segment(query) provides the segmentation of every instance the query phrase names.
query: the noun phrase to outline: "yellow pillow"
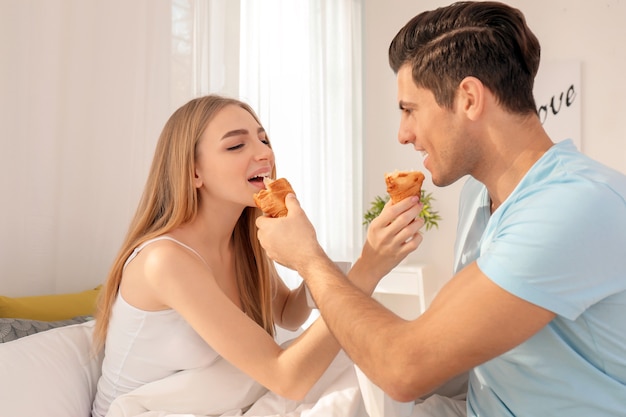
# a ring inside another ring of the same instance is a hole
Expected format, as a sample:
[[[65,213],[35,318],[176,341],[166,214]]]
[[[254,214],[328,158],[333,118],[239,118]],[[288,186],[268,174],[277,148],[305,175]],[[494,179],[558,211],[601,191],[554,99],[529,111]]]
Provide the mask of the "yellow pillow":
[[[75,293],[52,295],[33,296],[13,298],[4,296],[0,296],[0,318],[16,318],[45,321],[50,321],[65,320],[80,316],[93,315],[96,307],[96,301],[101,285],[93,289]]]

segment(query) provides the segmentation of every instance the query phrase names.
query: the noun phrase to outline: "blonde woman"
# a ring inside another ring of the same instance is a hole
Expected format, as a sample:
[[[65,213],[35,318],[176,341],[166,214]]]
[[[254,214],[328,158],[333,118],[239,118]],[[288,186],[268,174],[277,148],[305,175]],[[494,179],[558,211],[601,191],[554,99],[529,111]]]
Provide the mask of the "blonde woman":
[[[93,342],[105,354],[92,413],[94,417],[104,416],[115,398],[144,384],[164,378],[178,371],[209,366],[219,355],[274,393],[293,399],[301,399],[321,376],[339,351],[339,347],[321,318],[284,350],[274,339],[275,325],[290,329],[297,329],[310,315],[303,286],[290,290],[278,276],[274,267],[257,240],[255,221],[261,213],[254,205],[253,194],[263,188],[263,178],[275,176],[274,155],[267,135],[253,110],[246,104],[234,99],[212,95],[192,100],[174,113],[166,124],[160,137],[144,193],[125,240],[109,274],[100,302]],[[386,207],[377,222],[372,223],[362,255],[349,273],[349,279],[358,276],[357,287],[371,294],[379,279],[419,244],[420,220],[415,221],[420,207],[415,201]]]

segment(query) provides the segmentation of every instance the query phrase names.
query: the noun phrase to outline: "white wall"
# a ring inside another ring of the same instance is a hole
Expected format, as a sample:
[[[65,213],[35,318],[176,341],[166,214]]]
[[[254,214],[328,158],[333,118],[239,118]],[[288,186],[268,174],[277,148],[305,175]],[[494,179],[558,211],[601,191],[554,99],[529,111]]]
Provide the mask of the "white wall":
[[[120,246],[141,192],[159,133],[170,112],[170,6],[168,1],[84,0],[0,0],[0,295],[15,296],[82,291],[102,283]]]
[[[626,84],[623,80],[626,73],[626,53],[622,44],[626,36],[626,2],[619,0],[588,1],[584,0],[510,0],[509,4],[519,8],[526,16],[527,22],[542,44],[542,60],[579,60],[582,64],[582,149],[588,155],[626,173],[626,124],[623,119],[626,114]],[[388,65],[387,48],[398,30],[415,15],[422,11],[446,5],[451,1],[431,0],[366,0],[364,18],[364,115],[365,125],[364,168],[364,208],[375,195],[384,193],[383,173],[395,169],[424,169],[419,155],[410,147],[401,145],[396,141],[400,113],[397,109],[395,76]],[[439,228],[426,232],[423,244],[406,262],[428,264],[432,272],[430,278],[443,282],[451,276],[454,238],[456,225],[458,196],[462,181],[445,188],[434,187],[426,170],[425,190],[433,192],[436,206],[443,218]]]
[[[0,0],[0,127],[0,229],[0,295],[23,295],[82,290],[102,281],[118,248],[137,201],[158,134],[171,110],[168,99],[167,73],[159,75],[154,71],[167,63],[146,68],[129,63],[140,54],[160,56],[159,45],[169,48],[169,34],[158,28],[169,27],[166,10],[169,2],[146,0],[129,3],[122,0],[96,1],[39,0],[36,13],[24,12],[31,2]],[[626,125],[622,121],[626,108],[626,86],[621,79],[626,72],[626,57],[621,41],[626,38],[626,3],[622,0],[604,0],[592,3],[585,0],[515,0],[510,3],[521,8],[542,43],[544,59],[562,60],[573,59],[582,61],[583,149],[588,155],[626,172]],[[387,63],[387,48],[396,31],[418,12],[449,3],[435,0],[364,0],[364,133],[364,210],[375,195],[384,193],[383,173],[394,169],[423,168],[416,152],[395,142],[399,117],[395,95],[395,78]],[[440,190],[427,181],[425,187],[436,196],[435,204],[444,219],[439,229],[428,232],[420,249],[410,257],[409,262],[429,264],[433,277],[442,281],[450,278],[459,183]],[[97,88],[93,99],[97,106],[83,109],[81,118],[67,110],[73,102],[79,110],[83,104],[75,99],[82,84]],[[130,100],[151,107],[141,114],[130,115],[119,104]],[[88,8],[87,16],[66,13],[67,4]],[[34,79],[17,81],[15,77],[27,68],[35,74]],[[52,54],[49,45],[64,45],[64,56]],[[79,132],[78,139],[68,142],[56,140],[67,134]],[[50,94],[58,94],[62,103],[50,103]],[[114,48],[120,48],[122,59],[114,59]],[[142,21],[132,20],[135,15],[145,16]],[[104,35],[109,28],[114,29],[113,36]],[[117,15],[114,10],[127,10],[126,14]]]

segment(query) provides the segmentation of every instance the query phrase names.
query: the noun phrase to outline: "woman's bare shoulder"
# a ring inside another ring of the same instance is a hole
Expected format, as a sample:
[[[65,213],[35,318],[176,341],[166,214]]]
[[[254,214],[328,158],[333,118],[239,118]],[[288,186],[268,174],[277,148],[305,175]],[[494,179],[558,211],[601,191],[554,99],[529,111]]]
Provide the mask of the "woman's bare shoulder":
[[[212,276],[210,269],[198,255],[174,241],[164,239],[151,243],[143,248],[127,266],[124,272],[122,280],[122,287],[123,295],[130,301],[135,300],[136,307],[150,307],[150,309],[171,307],[169,299],[171,295],[189,291],[203,281],[210,281]]]

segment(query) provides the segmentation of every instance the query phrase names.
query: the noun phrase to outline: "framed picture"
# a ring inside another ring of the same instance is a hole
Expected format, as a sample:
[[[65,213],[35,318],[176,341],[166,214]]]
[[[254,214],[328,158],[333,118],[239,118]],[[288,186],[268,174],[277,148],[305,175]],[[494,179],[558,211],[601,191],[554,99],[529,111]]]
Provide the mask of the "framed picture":
[[[575,145],[582,151],[581,123],[581,63],[577,61],[546,61],[541,64],[535,80],[534,91],[538,114],[542,123],[548,134],[555,143],[565,139],[572,139]]]

